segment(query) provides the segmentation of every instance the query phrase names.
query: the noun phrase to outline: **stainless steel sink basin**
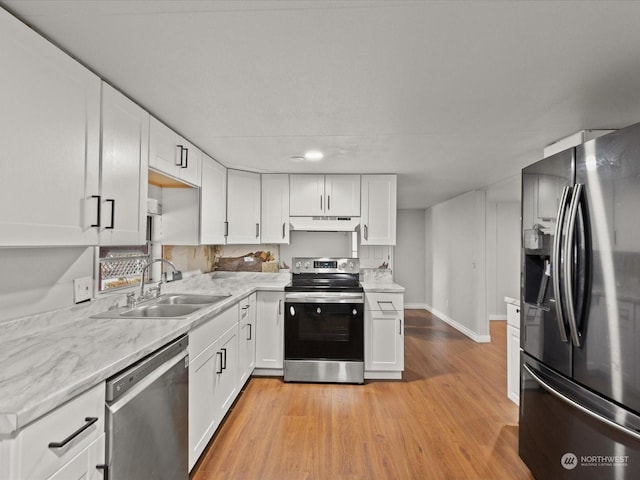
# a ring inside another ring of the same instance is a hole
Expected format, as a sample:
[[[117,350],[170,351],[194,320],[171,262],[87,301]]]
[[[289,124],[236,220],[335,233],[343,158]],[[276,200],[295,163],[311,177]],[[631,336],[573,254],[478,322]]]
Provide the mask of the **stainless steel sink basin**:
[[[207,305],[216,303],[229,297],[231,295],[211,295],[189,294],[174,294],[170,295],[163,295],[157,303],[159,305]]]
[[[138,306],[120,313],[118,316],[130,318],[173,318],[186,316],[203,307],[201,306],[193,305],[159,304],[155,304]]]

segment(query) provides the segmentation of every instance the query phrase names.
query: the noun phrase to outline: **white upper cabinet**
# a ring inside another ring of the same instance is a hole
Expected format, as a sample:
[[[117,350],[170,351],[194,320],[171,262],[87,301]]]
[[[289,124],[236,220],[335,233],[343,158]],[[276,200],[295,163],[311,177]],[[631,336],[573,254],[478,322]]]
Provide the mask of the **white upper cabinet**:
[[[200,243],[204,245],[220,245],[226,242],[225,232],[227,192],[227,169],[212,158],[203,153],[202,158],[202,183],[200,191]]]
[[[261,195],[260,174],[237,170],[227,169],[227,217],[228,227],[227,244],[260,244],[260,209]]]
[[[0,178],[0,246],[87,245],[98,244],[98,228],[90,226],[97,223],[99,186],[100,84],[100,79],[70,57],[20,22],[4,10],[0,9],[0,63],[2,70],[0,77],[0,131],[2,135],[2,174]]]
[[[100,238],[100,245],[143,245],[146,240],[146,212],[148,165],[149,115],[143,109],[107,84],[103,84],[102,97],[102,125]]]
[[[201,152],[192,144],[155,118],[151,116],[150,123],[149,166],[163,173],[184,181],[196,186],[200,186],[201,182]]]
[[[360,175],[320,175],[292,174],[290,178],[290,216],[360,216]]]
[[[396,245],[397,189],[397,175],[362,175],[362,210],[360,232],[361,245]]]
[[[262,220],[261,224],[262,230],[261,239],[262,243],[276,243],[289,244],[290,240],[289,223],[289,174],[263,174],[261,178],[262,182],[262,200],[261,204]]]
[[[360,175],[325,175],[325,194],[326,198],[325,215],[330,216],[351,216],[358,217],[361,213],[361,179]]]

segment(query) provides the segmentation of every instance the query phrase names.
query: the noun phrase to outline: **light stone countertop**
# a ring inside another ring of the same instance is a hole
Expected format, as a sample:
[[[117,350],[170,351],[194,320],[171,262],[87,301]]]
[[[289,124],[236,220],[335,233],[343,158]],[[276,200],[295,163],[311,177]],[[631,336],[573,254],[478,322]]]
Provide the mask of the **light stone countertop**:
[[[290,281],[290,274],[216,272],[187,278],[181,281],[163,285],[163,293],[230,294],[230,298],[180,319],[97,319],[88,317],[107,310],[111,307],[124,304],[124,294],[111,295],[80,305],[0,323],[0,439],[7,436],[123,369],[228,308],[256,290],[282,291]]]
[[[383,281],[377,281],[366,281],[361,283],[366,293],[404,293],[406,288],[402,286],[393,282]]]

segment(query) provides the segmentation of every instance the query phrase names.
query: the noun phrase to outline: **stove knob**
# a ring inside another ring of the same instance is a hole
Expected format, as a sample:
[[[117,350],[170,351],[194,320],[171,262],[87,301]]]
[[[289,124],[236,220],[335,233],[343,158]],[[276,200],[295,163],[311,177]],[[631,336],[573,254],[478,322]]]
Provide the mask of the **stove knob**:
[[[357,315],[357,310],[355,309],[353,309],[352,312],[353,315]]]
[[[343,264],[342,262],[339,266],[339,268],[342,270],[346,269],[347,264],[343,262]]]
[[[309,269],[310,267],[310,262],[306,261],[304,265],[305,269]]]
[[[302,263],[299,261],[297,261],[295,265],[295,267],[299,269],[300,267],[301,269]]]
[[[354,268],[354,266],[353,262],[349,262],[349,268],[352,269]]]

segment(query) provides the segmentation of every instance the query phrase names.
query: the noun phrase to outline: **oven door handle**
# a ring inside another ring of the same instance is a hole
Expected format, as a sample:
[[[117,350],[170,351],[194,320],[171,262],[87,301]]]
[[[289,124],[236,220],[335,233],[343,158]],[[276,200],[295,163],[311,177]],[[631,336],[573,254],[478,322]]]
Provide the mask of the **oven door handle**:
[[[360,293],[346,294],[347,293],[337,294],[319,294],[297,293],[286,294],[285,303],[364,303],[364,295]]]

